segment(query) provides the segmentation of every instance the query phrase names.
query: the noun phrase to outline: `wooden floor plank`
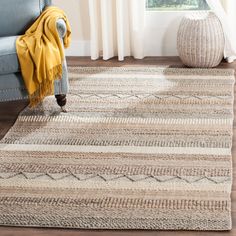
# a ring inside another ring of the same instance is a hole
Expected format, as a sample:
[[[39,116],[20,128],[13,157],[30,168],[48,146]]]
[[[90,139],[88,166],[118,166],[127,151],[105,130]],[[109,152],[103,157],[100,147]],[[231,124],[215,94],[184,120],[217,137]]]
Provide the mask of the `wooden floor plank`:
[[[46,229],[30,228],[8,227],[0,227],[0,236],[219,236],[236,236],[236,183],[233,184],[232,199],[232,210],[233,226],[233,230],[228,232],[206,232],[184,231],[113,231],[102,231],[82,230]],[[142,60],[135,60],[131,58],[126,58],[125,62],[118,62],[116,58],[106,61],[99,60],[91,61],[89,57],[77,58],[79,57],[71,57],[67,59],[70,66],[123,66],[127,67],[132,66],[152,66],[177,67],[184,67],[178,57],[148,57]],[[14,123],[19,113],[28,103],[27,101],[20,101],[14,102],[0,103],[0,139],[4,136]],[[236,120],[234,123],[233,158],[233,161],[236,156]],[[223,61],[218,68],[227,68],[236,69],[236,62],[229,64]],[[234,180],[236,180],[236,161],[233,162],[234,170]],[[236,115],[236,104],[234,107]],[[235,88],[235,96],[236,94],[236,86]]]

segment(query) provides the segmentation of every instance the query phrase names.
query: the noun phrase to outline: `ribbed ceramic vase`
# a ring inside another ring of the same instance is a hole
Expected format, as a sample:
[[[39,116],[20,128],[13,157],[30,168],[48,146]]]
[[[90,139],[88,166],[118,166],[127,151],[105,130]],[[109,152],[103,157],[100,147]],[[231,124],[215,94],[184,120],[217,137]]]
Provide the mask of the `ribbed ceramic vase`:
[[[193,67],[205,68],[216,67],[220,63],[223,58],[225,41],[223,29],[221,24],[217,16],[212,12],[197,12],[186,15],[182,20],[178,31],[177,44],[179,55],[182,61],[186,66]]]

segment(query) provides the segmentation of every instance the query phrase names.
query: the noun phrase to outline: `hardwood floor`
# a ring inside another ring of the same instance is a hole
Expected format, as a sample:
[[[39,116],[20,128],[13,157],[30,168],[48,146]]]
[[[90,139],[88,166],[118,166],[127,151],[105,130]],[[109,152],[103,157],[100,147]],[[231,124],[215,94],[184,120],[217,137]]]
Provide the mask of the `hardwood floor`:
[[[228,236],[236,235],[236,184],[234,180],[232,191],[232,208],[233,226],[233,230],[229,232],[204,232],[182,231],[107,231],[103,231],[99,230],[95,231],[87,230],[75,230],[53,229],[24,228],[12,227],[0,227],[0,236],[70,236],[142,236],[199,236],[197,235],[206,236],[213,236],[217,235]],[[124,62],[118,62],[116,58],[105,62],[101,60],[92,61],[88,58],[77,58],[70,57],[68,60],[68,64],[72,66],[144,66],[155,65],[159,66],[178,67],[184,67],[178,57],[149,57],[142,60],[135,60],[131,58],[127,58]],[[0,103],[0,139],[2,138],[14,123],[20,111],[27,105],[28,101],[20,101],[14,102]],[[234,160],[236,157],[236,121],[234,124],[233,154],[234,178],[236,180],[236,163]],[[229,64],[223,61],[218,68],[231,68],[236,69],[236,62]],[[236,106],[235,104],[234,109],[236,115]],[[235,96],[236,94],[236,88],[235,90]]]

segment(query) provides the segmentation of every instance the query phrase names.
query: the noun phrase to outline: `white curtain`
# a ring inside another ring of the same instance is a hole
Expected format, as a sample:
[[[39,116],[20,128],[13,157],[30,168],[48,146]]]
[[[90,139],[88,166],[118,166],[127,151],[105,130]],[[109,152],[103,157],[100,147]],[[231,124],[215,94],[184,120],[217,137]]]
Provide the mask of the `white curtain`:
[[[210,7],[219,18],[223,27],[225,35],[225,40],[226,42],[224,55],[228,62],[233,62],[236,58],[236,0],[207,0],[207,2]]]
[[[124,56],[133,56],[134,58],[141,59],[144,57],[144,38],[145,4],[145,0],[89,0],[90,25],[91,29],[91,58],[96,61],[101,55],[105,61],[117,55],[119,60],[124,60]]]

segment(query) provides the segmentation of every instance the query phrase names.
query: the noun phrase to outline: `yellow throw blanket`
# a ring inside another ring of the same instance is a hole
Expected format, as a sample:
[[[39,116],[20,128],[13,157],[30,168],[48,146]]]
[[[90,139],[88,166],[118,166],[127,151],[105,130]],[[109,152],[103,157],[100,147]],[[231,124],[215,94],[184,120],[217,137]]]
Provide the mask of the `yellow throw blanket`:
[[[62,65],[64,57],[64,52],[62,43],[58,33],[56,24],[57,20],[61,18],[66,22],[67,32],[64,38],[64,45],[66,49],[69,45],[70,41],[71,29],[67,17],[63,11],[56,7],[50,6],[43,11],[43,12],[30,28],[26,31],[25,35],[21,36],[17,39],[16,46],[18,56],[21,68],[22,75],[30,98],[30,105],[34,106],[43,100],[44,97],[54,94],[54,80],[62,78]]]

